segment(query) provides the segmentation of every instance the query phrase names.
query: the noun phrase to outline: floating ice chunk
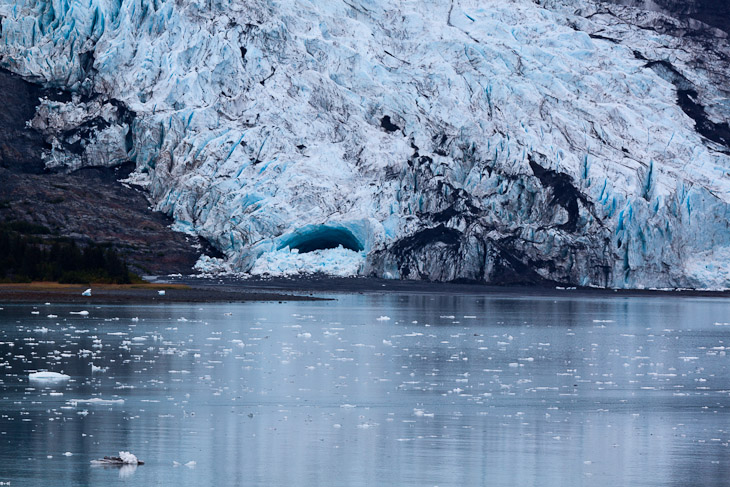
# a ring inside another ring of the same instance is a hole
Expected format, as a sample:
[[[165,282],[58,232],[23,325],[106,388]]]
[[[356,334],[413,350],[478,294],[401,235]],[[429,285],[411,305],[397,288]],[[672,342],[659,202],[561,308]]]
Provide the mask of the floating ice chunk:
[[[163,296],[165,296],[166,292],[165,290],[158,290],[158,295]]]
[[[88,316],[89,314],[89,312],[85,310],[81,310],[83,311],[73,312],[74,311],[68,313],[70,314],[84,316]]]
[[[392,341],[384,339],[383,338],[382,343],[387,346],[393,346]]]
[[[119,454],[120,459],[126,464],[136,465],[140,463],[137,457],[133,454],[128,451],[120,451]]]
[[[90,297],[91,295],[91,288],[87,289],[82,293],[82,296],[85,296]]]
[[[106,372],[108,369],[108,367],[103,367],[97,366],[92,363],[91,366],[91,372],[93,373],[102,372]]]
[[[391,318],[387,316],[384,315],[377,318],[375,319],[378,321],[387,321],[391,320]]]
[[[72,453],[68,451],[67,451],[62,455],[69,457],[69,456],[73,456],[73,453]]]
[[[29,380],[34,381],[45,381],[49,382],[70,380],[70,376],[61,373],[55,372],[49,372],[36,372],[29,374]]]
[[[97,460],[92,460],[91,463],[97,465],[143,465],[145,462],[140,461],[136,456],[128,451],[120,451],[118,457],[110,456],[104,456],[103,459]]]
[[[186,463],[185,462],[185,466],[189,468],[192,468],[196,466],[196,462],[194,461],[190,461]]]
[[[125,399],[116,399],[112,400],[99,398],[81,399],[72,399],[67,402],[72,405],[85,404],[100,405],[104,405],[123,404]]]

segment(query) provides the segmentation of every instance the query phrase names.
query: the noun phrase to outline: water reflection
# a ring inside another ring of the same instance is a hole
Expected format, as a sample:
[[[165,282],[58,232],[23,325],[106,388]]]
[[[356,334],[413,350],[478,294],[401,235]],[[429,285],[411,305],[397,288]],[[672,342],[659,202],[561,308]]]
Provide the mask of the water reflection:
[[[0,419],[0,480],[20,484],[87,485],[132,480],[138,484],[303,485],[725,485],[728,472],[727,406],[730,400],[730,383],[726,363],[728,302],[704,299],[446,296],[361,295],[340,297],[337,302],[145,307],[105,307],[90,309],[88,317],[68,314],[78,309],[55,305],[49,307],[7,306],[0,313],[0,363],[6,372],[0,384],[2,411]],[[90,460],[128,449],[147,462],[143,467],[114,470],[91,467]],[[28,372],[43,369],[66,373],[71,379],[58,383],[28,382]]]

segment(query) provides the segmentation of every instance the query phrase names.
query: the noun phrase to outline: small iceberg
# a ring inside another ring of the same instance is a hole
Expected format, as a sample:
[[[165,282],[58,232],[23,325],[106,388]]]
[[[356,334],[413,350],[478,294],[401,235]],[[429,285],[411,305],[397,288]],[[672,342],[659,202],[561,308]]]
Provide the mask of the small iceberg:
[[[124,404],[124,399],[104,399],[96,397],[97,398],[83,399],[70,399],[68,402],[70,405],[75,406],[79,404],[104,405]]]
[[[82,296],[86,296],[89,297],[93,294],[91,294],[91,288],[87,289],[82,293]]]
[[[71,378],[68,375],[56,372],[36,372],[29,374],[29,381],[35,381],[56,382],[69,380]]]
[[[158,290],[158,295],[163,296],[165,296],[166,292],[165,290]]]
[[[88,316],[89,314],[89,312],[85,310],[81,310],[83,311],[73,312],[74,311],[69,312],[69,314],[76,315],[84,316]]]
[[[130,465],[144,465],[144,462],[139,460],[135,455],[127,451],[120,451],[118,456],[105,456],[101,459],[91,461],[91,464],[96,465],[113,465],[117,466]]]

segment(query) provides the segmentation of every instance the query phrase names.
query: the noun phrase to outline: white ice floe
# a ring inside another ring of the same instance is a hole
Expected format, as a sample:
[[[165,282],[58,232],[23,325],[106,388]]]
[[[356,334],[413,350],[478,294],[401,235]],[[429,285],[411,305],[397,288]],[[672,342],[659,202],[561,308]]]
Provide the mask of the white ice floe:
[[[165,290],[158,290],[158,295],[163,296],[167,293],[166,292]]]
[[[70,379],[70,376],[61,373],[44,371],[45,372],[35,372],[29,374],[29,380],[34,381],[44,381],[48,382],[59,381],[65,381]]]
[[[377,318],[376,317],[376,321],[387,321],[391,320],[391,318],[387,316],[381,316]]]
[[[104,399],[96,397],[98,398],[82,399],[71,399],[67,402],[72,405],[84,404],[99,405],[106,405],[123,404],[125,399]]]
[[[127,451],[119,451],[119,456],[125,464],[130,464],[135,465],[139,463],[138,458],[133,454]]]
[[[89,297],[93,294],[90,293],[93,291],[89,288],[90,289],[86,289],[82,294],[82,296],[86,296]]]
[[[83,311],[73,312],[74,311],[69,312],[69,314],[76,315],[84,316],[88,316],[89,314],[89,312],[85,310],[81,310]]]

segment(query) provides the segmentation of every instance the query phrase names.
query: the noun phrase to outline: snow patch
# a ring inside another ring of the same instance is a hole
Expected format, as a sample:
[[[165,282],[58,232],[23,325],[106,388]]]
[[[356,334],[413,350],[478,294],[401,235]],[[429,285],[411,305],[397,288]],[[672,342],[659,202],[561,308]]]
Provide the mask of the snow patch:
[[[334,276],[348,277],[359,274],[363,268],[366,256],[364,252],[346,249],[342,246],[332,249],[324,249],[301,253],[296,249],[291,249],[287,246],[279,250],[265,253],[255,261],[254,265],[250,272],[251,275],[276,277],[318,273]]]

